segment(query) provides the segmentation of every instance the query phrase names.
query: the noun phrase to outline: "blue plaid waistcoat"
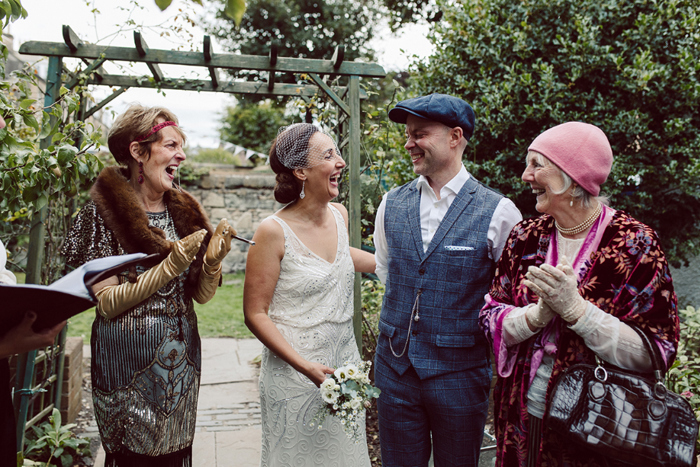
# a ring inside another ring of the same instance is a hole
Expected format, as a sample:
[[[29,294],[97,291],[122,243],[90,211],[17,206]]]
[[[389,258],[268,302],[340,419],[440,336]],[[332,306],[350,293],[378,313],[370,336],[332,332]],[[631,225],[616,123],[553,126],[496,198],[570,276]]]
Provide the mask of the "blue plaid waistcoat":
[[[388,248],[388,275],[379,325],[380,335],[376,354],[401,375],[412,365],[421,379],[488,364],[489,354],[488,345],[478,323],[478,317],[493,276],[495,264],[488,256],[487,234],[492,215],[502,196],[485,187],[470,177],[460,191],[445,215],[426,252],[423,250],[420,221],[420,190],[416,188],[417,180],[393,190],[386,196],[385,229]],[[419,319],[410,319],[415,306]]]

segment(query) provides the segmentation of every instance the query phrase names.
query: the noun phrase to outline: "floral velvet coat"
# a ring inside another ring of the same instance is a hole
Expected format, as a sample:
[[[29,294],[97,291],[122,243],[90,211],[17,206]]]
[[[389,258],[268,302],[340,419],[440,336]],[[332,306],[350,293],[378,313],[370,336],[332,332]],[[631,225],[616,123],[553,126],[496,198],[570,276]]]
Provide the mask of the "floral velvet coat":
[[[553,218],[547,214],[521,222],[514,227],[499,262],[495,277],[480,316],[480,323],[493,348],[499,376],[494,391],[496,436],[498,440],[497,466],[525,466],[527,461],[528,432],[527,393],[536,369],[532,361],[539,362],[545,350],[556,358],[548,386],[547,399],[559,373],[576,363],[595,363],[594,354],[579,336],[569,329],[560,317],[555,317],[544,331],[517,345],[506,347],[502,338],[502,323],[506,315],[516,307],[523,307],[537,301],[537,296],[522,284],[529,265],[538,266],[545,263],[552,238],[556,238]],[[579,293],[587,300],[623,321],[636,323],[656,342],[668,368],[674,360],[679,336],[677,301],[667,263],[655,231],[622,212],[609,210],[607,226],[602,225],[597,244],[583,260],[579,275]],[[606,465],[605,460],[582,453],[543,426],[538,466],[589,466]],[[545,337],[550,334],[555,336],[553,345]]]

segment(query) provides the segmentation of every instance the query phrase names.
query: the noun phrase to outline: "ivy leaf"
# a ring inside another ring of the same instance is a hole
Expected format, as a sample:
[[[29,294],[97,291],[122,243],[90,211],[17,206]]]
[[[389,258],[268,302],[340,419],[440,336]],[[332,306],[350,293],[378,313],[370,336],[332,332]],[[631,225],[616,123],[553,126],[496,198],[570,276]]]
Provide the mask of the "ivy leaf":
[[[226,6],[224,12],[228,17],[234,21],[236,27],[238,27],[246,10],[246,4],[245,0],[226,0]]]
[[[160,11],[162,11],[168,8],[172,2],[172,0],[155,0],[156,5],[162,10]]]

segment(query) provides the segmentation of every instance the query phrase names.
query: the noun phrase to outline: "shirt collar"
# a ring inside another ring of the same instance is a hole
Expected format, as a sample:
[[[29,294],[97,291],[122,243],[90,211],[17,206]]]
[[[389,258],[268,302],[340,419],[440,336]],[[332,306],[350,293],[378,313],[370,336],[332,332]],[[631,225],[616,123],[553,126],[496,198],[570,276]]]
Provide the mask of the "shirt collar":
[[[454,194],[457,195],[464,185],[469,179],[470,175],[463,164],[462,165],[460,171],[442,188],[441,193],[444,194],[446,189],[450,191]],[[420,191],[424,188],[433,192],[426,177],[422,175],[420,175],[417,182],[417,187]]]

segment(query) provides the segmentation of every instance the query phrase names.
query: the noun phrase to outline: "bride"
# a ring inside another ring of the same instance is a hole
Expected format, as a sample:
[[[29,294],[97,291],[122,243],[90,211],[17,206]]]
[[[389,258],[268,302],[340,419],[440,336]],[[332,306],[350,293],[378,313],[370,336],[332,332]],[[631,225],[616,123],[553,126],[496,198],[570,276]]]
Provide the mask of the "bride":
[[[313,125],[303,123],[281,128],[270,152],[270,164],[276,175],[275,199],[286,206],[261,223],[254,236],[256,244],[248,253],[244,290],[244,312],[247,326],[265,346],[262,356],[260,383],[262,422],[262,451],[261,466],[370,466],[364,431],[364,417],[360,419],[361,437],[357,443],[348,437],[337,417],[327,417],[321,426],[312,426],[311,421],[323,404],[318,386],[338,367],[348,362],[359,363],[360,357],[352,328],[354,272],[375,272],[374,255],[348,246],[347,211],[341,204],[329,202],[337,196],[342,169],[346,166],[332,138]]]

